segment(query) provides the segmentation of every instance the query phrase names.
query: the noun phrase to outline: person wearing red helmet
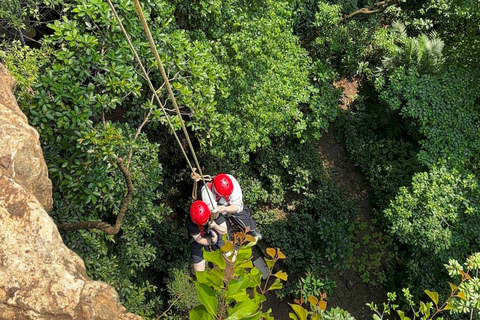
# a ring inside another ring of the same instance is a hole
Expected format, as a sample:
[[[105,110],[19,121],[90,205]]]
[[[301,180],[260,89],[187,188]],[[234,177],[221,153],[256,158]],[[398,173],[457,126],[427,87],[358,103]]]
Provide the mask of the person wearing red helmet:
[[[250,216],[250,211],[243,203],[243,197],[241,188],[237,180],[231,174],[220,173],[214,177],[212,182],[205,186],[201,189],[202,200],[206,202],[212,211],[230,218],[237,225],[250,234],[255,237],[256,241],[263,239],[261,235],[256,229],[256,223]]]
[[[192,203],[189,216],[186,218],[185,223],[186,228],[191,237],[195,240],[191,244],[191,251],[193,259],[195,272],[205,270],[205,261],[203,257],[203,253],[202,248],[207,251],[215,251],[225,244],[221,236],[228,231],[225,219],[221,214],[210,223],[210,216],[211,212],[207,204],[203,201],[197,200]]]

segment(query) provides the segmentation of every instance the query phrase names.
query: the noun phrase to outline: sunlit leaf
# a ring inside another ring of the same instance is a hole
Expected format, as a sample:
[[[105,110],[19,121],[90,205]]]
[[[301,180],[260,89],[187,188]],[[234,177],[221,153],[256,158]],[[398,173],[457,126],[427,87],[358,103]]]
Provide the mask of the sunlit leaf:
[[[268,248],[267,247],[266,252],[271,258],[275,258],[276,250],[272,248]]]
[[[298,320],[298,317],[293,313],[289,313],[289,318],[294,320]]]
[[[278,278],[277,278],[273,284],[267,289],[267,291],[280,289],[284,286],[283,285]]]
[[[322,310],[326,310],[327,306],[327,302],[323,300],[321,300],[318,304],[319,309]]]
[[[209,313],[213,315],[217,313],[218,300],[216,296],[215,291],[207,285],[196,282],[195,285],[199,299],[202,304],[208,312]]]
[[[249,269],[254,267],[252,262],[251,260],[247,260],[237,266],[236,267]]]
[[[213,320],[215,319],[214,316],[208,313],[203,305],[201,305],[194,307],[189,313],[189,319],[192,320]]]
[[[457,286],[456,285],[449,282],[449,284],[451,288],[452,293],[459,287]]]
[[[291,304],[289,303],[290,307],[291,306],[295,313],[298,317],[299,320],[306,320],[308,315],[308,311],[306,309],[299,305],[295,304]]]
[[[252,235],[248,234],[245,235],[245,240],[250,242],[254,242],[256,241],[254,237]]]
[[[258,311],[258,312],[250,316],[248,316],[241,319],[243,320],[258,320],[262,315],[261,311]]]
[[[262,285],[261,284],[261,280],[262,272],[261,272],[255,267],[254,269],[253,267],[248,275],[248,277],[258,286]]]
[[[213,263],[218,266],[221,270],[225,269],[226,264],[221,251],[219,250],[215,250],[217,251],[208,252],[210,251],[204,251],[203,254],[205,260]]]
[[[284,255],[278,247],[277,249],[277,254],[279,259],[286,259],[285,253]]]
[[[273,275],[280,279],[284,281],[287,281],[287,275],[286,273],[282,271],[279,271]]]
[[[457,308],[452,304],[451,303],[450,301],[444,308],[444,310],[452,310]]]
[[[423,314],[428,318],[430,314],[430,309],[424,302],[420,301],[420,310],[422,313]]]
[[[262,319],[267,320],[274,320],[274,317],[270,315],[272,311],[270,307],[267,311],[261,314]]]
[[[467,299],[465,293],[463,291],[459,291],[457,295],[455,296],[458,297],[467,302]]]
[[[269,269],[271,269],[274,265],[274,261],[270,259],[266,259],[266,258],[264,259]]]
[[[250,280],[249,278],[244,276],[241,276],[237,279],[233,279],[228,283],[227,296],[227,297],[231,297],[232,295],[238,291],[243,290],[247,288]]]
[[[400,310],[397,310],[398,315],[400,316],[400,320],[411,320],[410,318],[405,316],[404,312]]]
[[[318,303],[318,299],[315,296],[311,295],[308,298],[308,302],[313,305],[316,305]]]
[[[258,308],[258,305],[256,304],[251,300],[246,300],[239,303],[237,303],[233,309],[229,309],[229,316],[224,320],[236,320],[245,318],[245,317],[250,315],[255,312]]]
[[[215,275],[210,271],[204,271],[202,272],[196,272],[197,281],[202,284],[204,284],[208,286],[212,286],[215,288],[222,288],[223,286],[223,280]]]
[[[234,246],[232,242],[231,241],[227,241],[224,246],[221,247],[221,250],[224,252],[233,252],[234,250]]]
[[[425,290],[425,292],[432,300],[435,304],[437,306],[438,304],[439,296],[437,292],[432,292],[428,290]]]

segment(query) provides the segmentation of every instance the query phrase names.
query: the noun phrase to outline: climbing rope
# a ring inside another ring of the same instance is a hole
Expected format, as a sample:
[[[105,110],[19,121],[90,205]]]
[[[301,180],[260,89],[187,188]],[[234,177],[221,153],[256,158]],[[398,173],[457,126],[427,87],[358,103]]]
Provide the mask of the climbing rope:
[[[200,174],[196,173],[196,168],[193,167],[180,140],[177,135],[171,122],[170,117],[166,111],[150,79],[148,74],[135,49],[111,1],[112,0],[107,0],[116,20],[120,27],[124,36],[142,71],[155,98],[166,118],[169,126],[172,131],[181,150],[192,172],[191,176],[194,181],[194,191],[192,194],[196,200],[196,194],[197,182],[201,180],[203,181],[205,187],[207,186],[206,179],[211,179],[209,175],[204,176],[198,161],[197,157],[186,128],[181,114],[164,68],[160,58],[158,52],[142,10],[139,0],[133,0],[135,5],[136,10],[148,39],[150,46],[160,70],[161,73],[171,100],[179,119],[183,132],[188,144],[196,165]],[[213,203],[210,193],[207,192],[210,202]],[[211,215],[209,220],[213,221],[213,215]]]

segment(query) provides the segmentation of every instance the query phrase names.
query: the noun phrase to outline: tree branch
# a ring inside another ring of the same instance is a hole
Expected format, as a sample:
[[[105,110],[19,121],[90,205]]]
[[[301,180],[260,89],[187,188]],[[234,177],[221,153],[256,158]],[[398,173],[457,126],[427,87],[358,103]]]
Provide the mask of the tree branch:
[[[373,14],[379,13],[384,11],[389,7],[396,4],[400,3],[400,0],[385,0],[376,3],[368,7],[365,7],[358,10],[344,17],[344,21],[352,18],[357,15],[362,14],[368,15]]]
[[[399,4],[403,0],[385,0],[376,3],[371,6],[362,8],[343,17],[344,21],[348,20],[356,16],[361,14],[368,15],[384,12],[388,7]],[[317,28],[314,32],[301,42],[300,45],[302,47],[306,47],[311,43],[319,36],[321,29]]]
[[[117,164],[123,175],[127,184],[128,191],[121,204],[119,213],[118,213],[115,225],[113,226],[105,222],[101,221],[91,221],[75,223],[67,223],[58,225],[58,230],[70,231],[74,231],[82,229],[97,229],[102,231],[110,235],[114,235],[118,233],[120,229],[122,221],[126,213],[129,204],[131,200],[132,196],[134,190],[130,172],[123,166],[123,159],[117,157]]]

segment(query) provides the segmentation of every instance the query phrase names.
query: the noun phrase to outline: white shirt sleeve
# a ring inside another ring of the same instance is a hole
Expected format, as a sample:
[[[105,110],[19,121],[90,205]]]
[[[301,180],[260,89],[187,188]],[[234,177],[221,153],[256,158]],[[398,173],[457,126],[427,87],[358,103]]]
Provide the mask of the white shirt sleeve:
[[[227,174],[231,180],[233,184],[233,191],[231,195],[230,196],[230,204],[234,204],[238,206],[238,208],[239,208],[237,212],[239,212],[243,211],[243,197],[241,188],[238,182],[232,175],[228,174]]]
[[[203,186],[201,190],[201,194],[202,200],[203,201],[206,203],[211,211],[217,210],[217,206],[216,197],[210,189],[207,188],[209,187]]]

